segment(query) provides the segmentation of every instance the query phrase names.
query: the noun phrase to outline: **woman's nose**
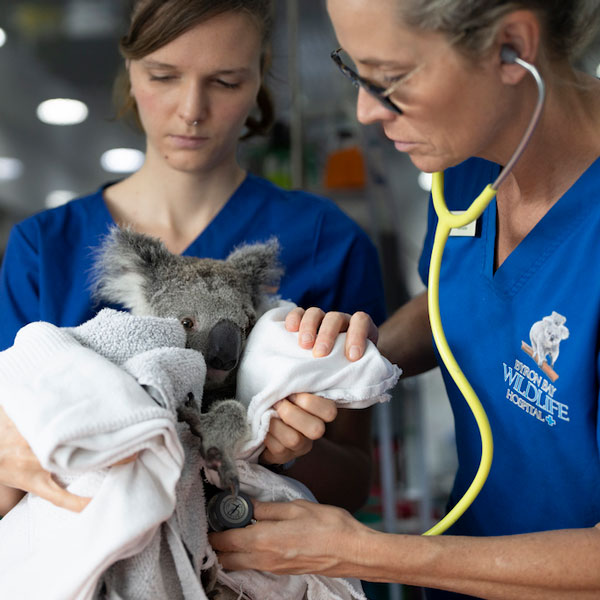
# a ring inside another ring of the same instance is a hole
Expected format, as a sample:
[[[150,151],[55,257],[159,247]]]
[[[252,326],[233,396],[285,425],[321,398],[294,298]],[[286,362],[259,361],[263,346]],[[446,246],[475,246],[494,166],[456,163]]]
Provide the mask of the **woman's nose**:
[[[358,90],[357,107],[357,118],[359,122],[365,125],[392,120],[398,115],[387,108],[375,97],[360,86]]]
[[[179,115],[188,125],[196,125],[200,122],[205,119],[208,111],[208,100],[204,91],[200,83],[190,81],[181,91]]]

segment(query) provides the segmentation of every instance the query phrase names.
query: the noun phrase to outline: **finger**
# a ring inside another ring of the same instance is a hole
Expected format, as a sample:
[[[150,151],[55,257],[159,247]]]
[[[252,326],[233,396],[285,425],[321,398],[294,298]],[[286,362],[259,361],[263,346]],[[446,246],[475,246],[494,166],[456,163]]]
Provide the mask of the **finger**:
[[[363,312],[356,312],[350,319],[345,345],[345,353],[348,359],[352,361],[356,361],[362,357],[366,349],[367,339],[376,344],[378,337],[378,330],[369,315]]]
[[[313,347],[317,332],[323,320],[325,314],[320,308],[312,307],[306,310],[299,327],[299,343],[302,348],[309,349]]]
[[[293,455],[288,458],[285,462],[295,457],[301,456],[309,452],[312,447],[312,441],[294,426],[290,426],[280,419],[272,419],[269,434],[284,450],[291,451]],[[273,444],[272,448],[279,449]]]
[[[293,519],[307,514],[307,510],[316,505],[306,500],[295,500],[288,502],[264,502],[253,500],[253,510],[255,519],[260,523],[267,521],[279,521]]]
[[[350,315],[346,313],[336,312],[329,312],[324,317],[320,326],[313,350],[313,356],[317,358],[326,356],[330,353],[340,332],[346,331],[350,320]]]
[[[260,461],[262,464],[273,465],[280,465],[290,461],[296,457],[292,451],[284,447],[274,436],[269,433],[268,432],[264,440],[265,448],[260,457]]]
[[[332,422],[336,419],[338,412],[337,406],[334,400],[307,393],[291,394],[288,398],[294,405],[319,418],[326,423]]]
[[[92,499],[75,495],[67,491],[54,481],[49,473],[44,472],[42,477],[36,477],[36,482],[31,491],[42,498],[47,500],[56,506],[62,508],[75,512],[81,512],[89,503]]]
[[[138,458],[140,452],[136,452],[136,453],[129,457],[123,459],[113,464],[112,466],[117,466],[127,464],[133,462]]]
[[[296,332],[298,331],[305,311],[301,307],[296,307],[290,311],[287,315],[285,319],[285,326],[287,331]]]

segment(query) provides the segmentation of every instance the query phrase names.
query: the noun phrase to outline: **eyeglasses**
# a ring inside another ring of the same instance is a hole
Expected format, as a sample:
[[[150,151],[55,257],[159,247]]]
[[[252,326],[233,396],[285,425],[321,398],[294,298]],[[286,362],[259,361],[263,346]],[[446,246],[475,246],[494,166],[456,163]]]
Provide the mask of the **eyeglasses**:
[[[377,99],[388,109],[402,116],[403,112],[389,97],[390,95],[395,90],[399,82],[396,82],[387,88],[382,87],[372,83],[359,75],[342,61],[340,54],[343,48],[339,48],[331,53],[331,57],[342,73],[351,80],[356,87],[361,87],[370,94]]]

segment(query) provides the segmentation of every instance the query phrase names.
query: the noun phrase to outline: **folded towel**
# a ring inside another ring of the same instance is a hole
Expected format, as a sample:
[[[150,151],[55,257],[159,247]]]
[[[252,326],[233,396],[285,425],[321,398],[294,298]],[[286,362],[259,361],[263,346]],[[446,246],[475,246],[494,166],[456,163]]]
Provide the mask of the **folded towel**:
[[[185,347],[185,335],[178,321],[133,316],[106,309],[80,329],[59,329],[47,323],[33,323],[20,330],[13,347],[0,354],[0,385],[2,406],[31,446],[43,467],[58,475],[73,493],[94,498],[79,515],[57,507],[30,493],[0,521],[0,598],[64,600],[94,598],[102,573],[116,561],[135,555],[141,567],[155,568],[156,563],[149,564],[143,550],[157,540],[162,524],[170,519],[176,505],[176,489],[184,464],[184,452],[177,433],[175,410],[191,393],[201,400],[205,371],[202,355]],[[110,469],[105,467],[138,451],[137,461]],[[151,580],[164,590],[170,579],[159,574]],[[81,345],[89,332],[94,351]],[[117,366],[99,354],[104,352],[123,365]],[[141,595],[145,598],[162,596]]]
[[[241,489],[251,496],[263,501],[289,501],[301,498],[315,500],[306,488],[294,480],[274,474],[255,462],[262,450],[270,422],[278,414],[271,408],[275,403],[293,393],[309,392],[335,400],[337,405],[344,408],[364,408],[389,399],[388,391],[397,383],[402,371],[382,356],[374,345],[369,341],[364,356],[356,362],[349,362],[344,353],[345,334],[339,335],[329,356],[315,359],[311,350],[302,349],[298,343],[298,334],[286,330],[284,322],[287,314],[296,305],[282,301],[279,306],[265,313],[258,321],[249,335],[240,363],[237,379],[237,399],[248,407],[248,419],[251,429],[250,437],[239,450],[237,463]],[[254,598],[264,600],[292,599],[325,600],[365,600],[360,583],[354,579],[338,579],[314,575],[284,576],[252,571],[224,572],[220,570],[218,580],[235,590],[240,590]],[[208,472],[208,478],[218,486],[218,476],[213,472]]]
[[[311,350],[300,348],[297,334],[286,330],[284,321],[286,316],[295,305],[289,302],[281,302],[279,306],[265,313],[258,321],[249,336],[240,363],[237,380],[237,399],[248,407],[248,421],[251,427],[251,435],[241,449],[239,457],[255,460],[262,450],[265,437],[271,420],[277,414],[271,407],[277,402],[293,393],[308,392],[334,400],[341,408],[364,408],[390,399],[388,391],[396,385],[402,371],[381,355],[374,344],[368,341],[364,357],[352,363],[345,357],[344,350],[346,333],[339,335],[330,354],[321,358],[314,358]]]

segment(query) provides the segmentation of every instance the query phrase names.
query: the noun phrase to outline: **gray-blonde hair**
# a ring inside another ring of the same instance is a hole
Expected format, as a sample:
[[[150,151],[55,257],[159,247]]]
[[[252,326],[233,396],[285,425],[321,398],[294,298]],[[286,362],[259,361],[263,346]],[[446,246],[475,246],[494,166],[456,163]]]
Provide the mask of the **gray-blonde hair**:
[[[513,11],[521,9],[532,10],[538,14],[543,28],[543,43],[545,52],[551,59],[565,59],[572,62],[578,59],[600,29],[600,0],[399,0],[401,17],[407,24],[428,30],[444,33],[468,54],[475,55],[485,52],[493,42],[495,31],[502,17]]]

